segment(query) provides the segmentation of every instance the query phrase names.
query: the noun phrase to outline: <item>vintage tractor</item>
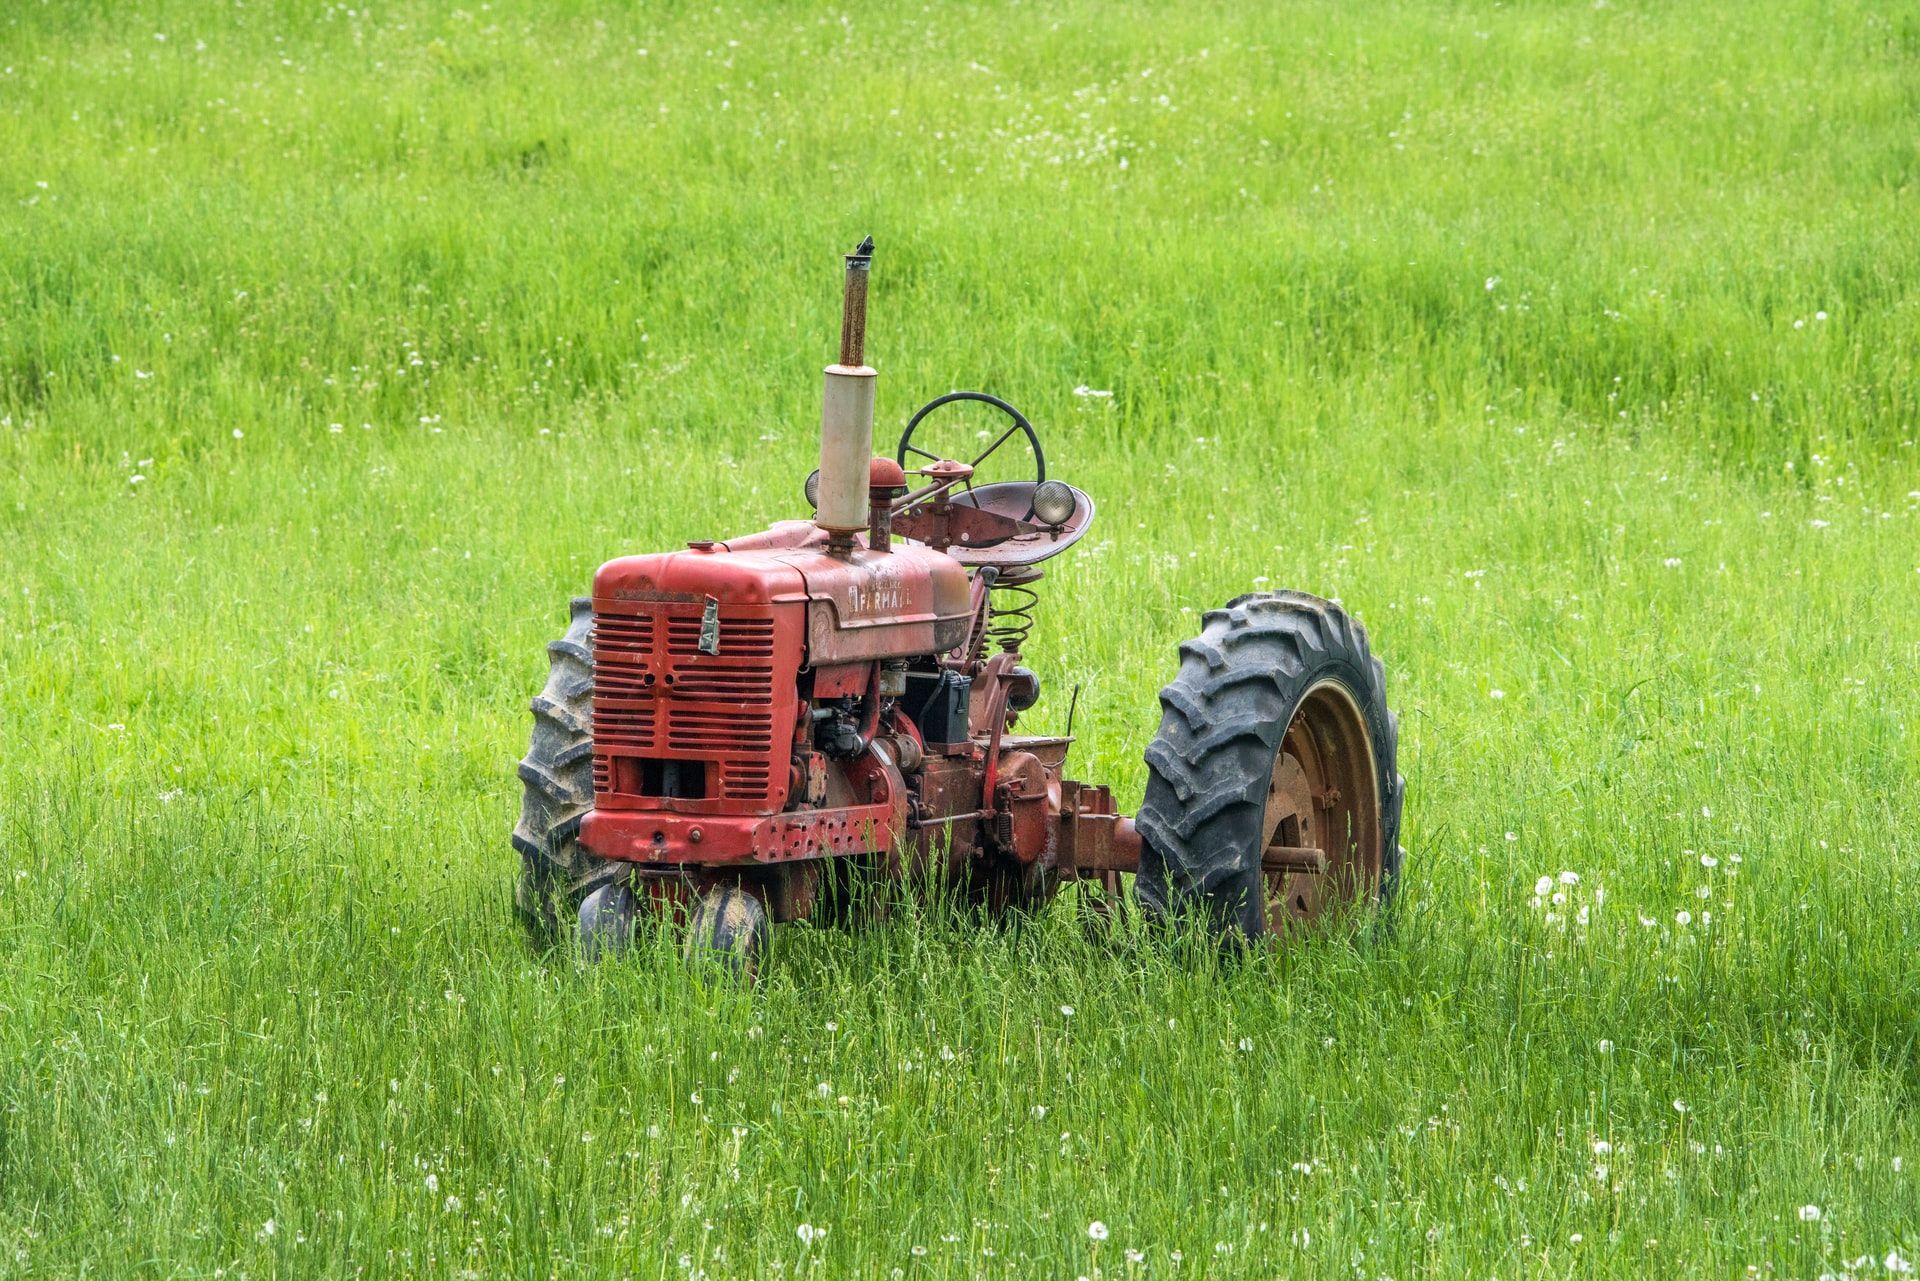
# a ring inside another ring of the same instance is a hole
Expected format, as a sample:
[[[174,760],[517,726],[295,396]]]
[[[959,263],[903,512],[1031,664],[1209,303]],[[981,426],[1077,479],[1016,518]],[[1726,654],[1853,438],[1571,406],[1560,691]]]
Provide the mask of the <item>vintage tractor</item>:
[[[529,922],[552,939],[575,927],[589,959],[625,949],[642,911],[686,920],[689,954],[753,976],[767,950],[772,923],[843,912],[845,876],[944,880],[991,912],[1033,910],[1075,880],[1092,904],[1124,902],[1122,875],[1133,874],[1141,909],[1157,921],[1199,920],[1224,939],[1280,935],[1343,908],[1391,898],[1399,872],[1403,783],[1395,769],[1397,726],[1364,628],[1335,603],[1297,591],[1246,593],[1205,614],[1202,634],[1180,647],[1179,671],[1161,693],[1162,722],[1146,754],[1149,781],[1137,819],[1118,814],[1109,788],[1064,776],[1072,737],[1014,732],[1042,690],[1022,658],[1044,562],[1080,540],[1096,514],[1092,497],[1048,475],[1035,427],[1007,402],[976,391],[943,394],[912,415],[892,459],[871,456],[876,373],[863,362],[871,238],[847,257],[840,360],[826,369],[819,468],[805,485],[816,514],[738,538],[611,560],[599,568],[564,637],[550,645],[551,676],[536,699],[522,814],[512,836],[524,864],[515,900]],[[959,401],[983,404],[1010,420],[967,462],[927,448],[929,415]],[[1033,478],[976,484],[982,465],[1008,442]]]

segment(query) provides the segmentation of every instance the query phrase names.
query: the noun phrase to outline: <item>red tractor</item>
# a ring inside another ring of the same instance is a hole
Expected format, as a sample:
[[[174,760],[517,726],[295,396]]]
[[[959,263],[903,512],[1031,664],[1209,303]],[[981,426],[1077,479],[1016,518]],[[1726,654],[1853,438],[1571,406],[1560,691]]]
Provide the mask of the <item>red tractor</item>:
[[[1040,700],[1040,680],[1021,660],[1044,563],[1082,538],[1096,513],[1088,494],[1047,474],[1034,426],[1007,402],[976,391],[941,395],[911,417],[893,458],[871,457],[876,373],[863,362],[871,238],[847,258],[840,360],[826,369],[820,465],[805,487],[816,514],[727,541],[694,540],[685,550],[621,557],[602,565],[557,642],[520,773],[526,793],[512,841],[524,860],[516,904],[550,938],[575,925],[589,958],[624,950],[643,910],[688,920],[688,950],[751,978],[766,953],[772,925],[830,908],[847,870],[887,879],[943,878],[992,912],[1042,907],[1065,881],[1092,882],[1093,903],[1112,903],[1132,873],[1141,909],[1155,920],[1203,919],[1214,932],[1250,940],[1283,933],[1341,907],[1391,899],[1404,853],[1397,843],[1404,785],[1395,768],[1397,725],[1363,627],[1335,603],[1297,591],[1246,593],[1205,614],[1202,635],[1181,646],[1179,671],[1161,693],[1162,723],[1146,753],[1149,781],[1137,819],[1118,814],[1109,788],[1065,777],[1071,736],[1016,733],[1019,717]],[[977,401],[1011,420],[969,462],[941,456],[914,437],[937,409]],[[975,484],[981,466],[1010,440],[1034,478]]]

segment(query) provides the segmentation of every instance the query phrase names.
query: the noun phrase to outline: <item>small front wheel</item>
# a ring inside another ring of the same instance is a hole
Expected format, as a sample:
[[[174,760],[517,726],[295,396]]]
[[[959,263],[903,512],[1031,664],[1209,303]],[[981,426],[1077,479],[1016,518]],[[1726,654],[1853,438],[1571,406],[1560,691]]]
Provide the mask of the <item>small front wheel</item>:
[[[583,957],[589,963],[618,958],[631,948],[637,906],[635,896],[627,883],[615,883],[601,886],[583,899],[578,912],[579,938]]]
[[[735,980],[754,983],[769,952],[771,940],[771,922],[760,900],[739,886],[722,886],[709,891],[696,906],[689,922],[686,949],[686,961],[692,968],[717,967]]]

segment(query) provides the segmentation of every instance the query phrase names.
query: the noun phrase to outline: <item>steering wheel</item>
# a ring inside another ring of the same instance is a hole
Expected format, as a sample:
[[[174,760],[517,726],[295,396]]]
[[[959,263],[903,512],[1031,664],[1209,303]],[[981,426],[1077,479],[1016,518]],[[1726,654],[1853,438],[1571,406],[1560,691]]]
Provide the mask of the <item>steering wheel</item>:
[[[955,391],[936,398],[919,409],[909,421],[898,444],[897,461],[904,469],[909,453],[931,461],[941,461],[938,456],[911,444],[915,429],[933,410],[954,402],[975,401],[987,404],[1000,410],[1012,419],[1012,424],[969,464],[975,469],[1018,431],[1024,433],[1032,449],[1036,467],[1035,485],[1046,479],[1043,451],[1035,429],[1024,415],[1007,402],[989,394],[973,391]]]

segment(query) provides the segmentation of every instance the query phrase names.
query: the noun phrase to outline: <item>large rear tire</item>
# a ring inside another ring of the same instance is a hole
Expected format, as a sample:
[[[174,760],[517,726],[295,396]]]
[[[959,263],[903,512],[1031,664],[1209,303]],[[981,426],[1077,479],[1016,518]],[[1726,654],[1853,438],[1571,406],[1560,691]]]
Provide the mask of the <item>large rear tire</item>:
[[[1144,842],[1136,891],[1146,915],[1163,923],[1196,920],[1224,942],[1282,934],[1365,904],[1391,905],[1404,855],[1398,843],[1404,783],[1396,771],[1397,720],[1387,705],[1383,664],[1370,653],[1365,629],[1331,601],[1297,591],[1245,594],[1206,614],[1202,636],[1181,646],[1180,674],[1160,692],[1164,720],[1146,755],[1149,782],[1136,823]]]
[[[591,706],[594,672],[592,645],[593,612],[591,598],[572,599],[570,624],[564,636],[549,645],[550,672],[544,690],[530,702],[534,720],[529,751],[516,770],[524,785],[522,814],[512,833],[512,843],[521,856],[521,872],[514,895],[518,912],[538,940],[550,944],[562,938],[563,923],[571,927],[582,898],[623,870],[586,852],[577,842],[581,819],[593,809]]]

